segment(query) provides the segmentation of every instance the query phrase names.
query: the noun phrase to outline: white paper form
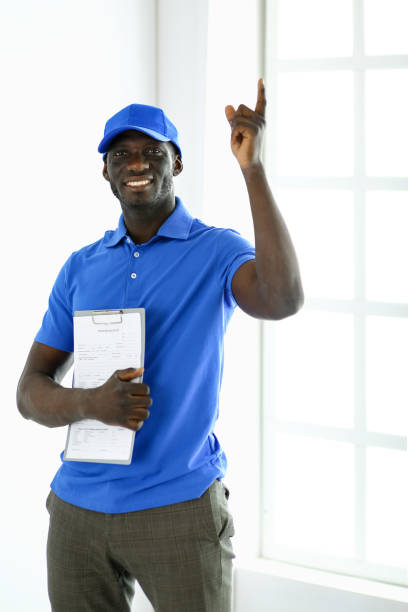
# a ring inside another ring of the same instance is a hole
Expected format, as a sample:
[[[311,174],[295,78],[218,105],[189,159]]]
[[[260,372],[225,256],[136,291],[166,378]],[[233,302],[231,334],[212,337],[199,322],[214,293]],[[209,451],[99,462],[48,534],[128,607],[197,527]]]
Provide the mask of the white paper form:
[[[145,338],[145,309],[121,309],[123,310],[76,311],[74,318],[74,386],[81,388],[93,388],[101,385],[118,369],[143,367]],[[69,425],[64,460],[93,462],[130,464],[133,450],[135,432],[123,427],[108,425],[94,419],[85,419]],[[134,381],[140,382],[140,378]]]

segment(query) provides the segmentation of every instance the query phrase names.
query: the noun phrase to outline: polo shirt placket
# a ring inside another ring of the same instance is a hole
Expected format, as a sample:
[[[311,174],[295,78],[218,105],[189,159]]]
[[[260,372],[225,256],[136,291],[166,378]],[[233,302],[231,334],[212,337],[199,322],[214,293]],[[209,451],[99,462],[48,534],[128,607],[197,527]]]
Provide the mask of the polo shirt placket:
[[[127,303],[132,302],[133,304],[140,289],[139,288],[141,280],[141,276],[143,268],[142,259],[143,247],[140,245],[135,245],[131,238],[127,235],[126,242],[129,248],[129,270],[126,289]]]

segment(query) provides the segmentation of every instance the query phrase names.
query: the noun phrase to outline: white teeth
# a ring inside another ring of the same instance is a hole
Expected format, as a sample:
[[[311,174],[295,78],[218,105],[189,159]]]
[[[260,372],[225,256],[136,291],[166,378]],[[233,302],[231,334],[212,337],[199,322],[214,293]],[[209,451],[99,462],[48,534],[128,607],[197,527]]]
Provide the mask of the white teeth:
[[[131,181],[127,182],[127,185],[132,186],[140,186],[149,184],[152,181],[148,180],[143,180],[145,181]]]

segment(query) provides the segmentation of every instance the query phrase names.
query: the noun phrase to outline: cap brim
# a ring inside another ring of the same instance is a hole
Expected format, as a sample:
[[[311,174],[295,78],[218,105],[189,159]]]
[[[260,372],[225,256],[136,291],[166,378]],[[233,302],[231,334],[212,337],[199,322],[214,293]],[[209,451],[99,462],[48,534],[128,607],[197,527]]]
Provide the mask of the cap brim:
[[[168,142],[171,140],[165,137],[161,134],[153,130],[148,129],[143,127],[134,126],[133,124],[128,126],[122,126],[119,128],[110,132],[103,138],[98,147],[98,153],[107,153],[108,150],[113,140],[120,134],[126,131],[130,130],[139,131],[151,136],[155,139],[164,142]]]

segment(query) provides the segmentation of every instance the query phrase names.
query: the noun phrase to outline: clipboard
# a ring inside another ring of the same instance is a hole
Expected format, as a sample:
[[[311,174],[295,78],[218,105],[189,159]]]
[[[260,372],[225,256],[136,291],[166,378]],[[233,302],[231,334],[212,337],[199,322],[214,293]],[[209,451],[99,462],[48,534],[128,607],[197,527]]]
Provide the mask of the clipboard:
[[[115,370],[130,367],[143,367],[145,352],[145,308],[129,308],[128,309],[84,310],[74,312],[74,377],[73,386],[77,388],[91,388],[103,385]],[[120,464],[127,465],[131,463],[136,432],[124,427],[108,425],[93,419],[85,419],[69,425],[63,459],[67,461],[73,461]],[[133,381],[141,382],[142,376]]]

